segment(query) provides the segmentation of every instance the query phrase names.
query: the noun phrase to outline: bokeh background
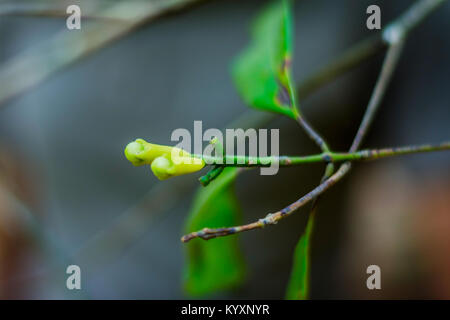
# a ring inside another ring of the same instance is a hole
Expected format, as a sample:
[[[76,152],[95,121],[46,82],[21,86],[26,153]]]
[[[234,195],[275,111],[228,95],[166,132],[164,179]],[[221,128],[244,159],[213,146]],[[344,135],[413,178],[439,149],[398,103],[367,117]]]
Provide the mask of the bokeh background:
[[[66,30],[65,17],[43,15],[33,16],[12,10],[18,5],[43,4],[65,9],[68,4],[78,4],[89,13],[116,5],[120,1],[0,1],[0,298],[123,299],[166,299],[185,298],[181,287],[185,245],[179,241],[197,184],[196,177],[189,175],[159,183],[147,168],[131,166],[123,155],[123,147],[136,137],[167,145],[175,128],[193,129],[193,120],[203,120],[203,128],[224,128],[248,111],[231,83],[229,72],[230,61],[249,41],[248,24],[266,1],[238,1],[210,0],[197,3],[141,24],[122,37],[72,63],[60,65],[87,45],[91,29],[104,30],[96,36],[106,38],[123,22],[112,19],[84,19],[81,31]],[[450,298],[450,154],[444,152],[409,156],[356,164],[350,175],[324,195],[320,204],[312,249],[312,298]],[[450,3],[445,3],[410,35],[397,70],[364,147],[373,148],[444,141],[450,138]],[[352,45],[374,33],[365,27],[367,5],[374,4],[381,6],[383,26],[401,13],[414,1],[318,0],[314,1],[295,1],[295,79],[299,82]],[[247,281],[240,289],[210,298],[283,298],[291,267],[293,250],[304,228],[306,207],[274,227],[242,234],[241,240],[249,270]],[[336,150],[348,150],[368,101],[384,56],[380,54],[320,90],[301,103],[305,114]],[[283,169],[275,176],[260,176],[254,171],[238,177],[237,190],[246,221],[252,221],[289,204],[313,188],[324,170],[320,164]],[[280,154],[308,154],[318,152],[294,121],[275,116],[265,127],[280,128]],[[70,264],[80,265],[82,272],[82,291],[68,291],[65,286],[66,268]],[[382,290],[369,291],[366,287],[366,267],[372,264],[380,265],[382,272]],[[129,1],[118,15],[128,16],[127,6],[153,3],[148,1]],[[50,71],[51,75],[31,86],[26,86]],[[257,111],[250,111],[250,117],[257,117]]]

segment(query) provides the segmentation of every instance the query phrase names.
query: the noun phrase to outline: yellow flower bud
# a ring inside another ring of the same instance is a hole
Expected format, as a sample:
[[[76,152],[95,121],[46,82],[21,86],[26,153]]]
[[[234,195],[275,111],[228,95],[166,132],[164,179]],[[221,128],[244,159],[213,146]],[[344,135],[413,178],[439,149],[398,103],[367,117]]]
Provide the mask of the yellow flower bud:
[[[170,160],[163,156],[154,159],[151,165],[151,169],[156,177],[160,180],[164,180],[174,175],[176,170],[174,165],[173,164]]]
[[[159,145],[149,143],[142,139],[137,139],[137,140],[128,144],[125,149],[125,156],[135,166],[150,164],[153,172],[158,179],[163,180],[171,177],[195,172],[200,170],[205,166],[205,162],[201,159],[192,157],[191,154],[179,148]]]

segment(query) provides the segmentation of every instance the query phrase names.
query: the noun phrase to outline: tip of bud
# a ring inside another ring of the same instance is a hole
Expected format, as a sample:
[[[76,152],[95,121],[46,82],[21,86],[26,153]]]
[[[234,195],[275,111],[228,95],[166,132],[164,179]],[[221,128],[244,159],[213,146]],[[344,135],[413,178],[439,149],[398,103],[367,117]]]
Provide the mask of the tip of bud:
[[[157,158],[153,161],[151,165],[151,169],[156,177],[160,180],[165,180],[172,176],[174,172],[174,168],[173,165],[170,160],[165,157],[162,156]]]
[[[140,158],[140,154],[146,150],[146,144],[148,143],[141,139],[138,139],[134,141],[129,143],[126,147],[124,151],[126,157],[133,165],[137,165],[141,164],[144,160]]]

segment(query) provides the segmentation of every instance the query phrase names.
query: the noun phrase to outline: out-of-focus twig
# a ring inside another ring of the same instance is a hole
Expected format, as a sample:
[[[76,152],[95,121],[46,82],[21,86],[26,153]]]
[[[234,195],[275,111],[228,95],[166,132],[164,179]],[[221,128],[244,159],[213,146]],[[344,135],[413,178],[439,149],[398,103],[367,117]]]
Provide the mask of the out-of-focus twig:
[[[5,3],[0,3],[0,16],[13,16],[36,17],[43,17],[66,18],[70,15],[67,14],[67,7],[73,3],[70,1],[22,1],[16,0]],[[87,1],[81,5],[82,13],[82,19],[90,19],[101,20],[107,22],[118,22],[129,21],[119,16],[108,16],[106,11],[102,10],[108,5],[110,5],[109,1],[93,0],[95,1]]]
[[[138,27],[167,13],[184,8],[201,1],[199,0],[156,0],[152,1],[124,1],[116,2],[97,14],[114,19],[122,19],[121,23],[106,24],[99,22],[83,25],[82,30],[78,31],[72,31],[66,30],[62,31],[55,36],[15,56],[10,60],[0,65],[0,105],[4,104],[9,99],[38,84],[56,72],[127,34]]]

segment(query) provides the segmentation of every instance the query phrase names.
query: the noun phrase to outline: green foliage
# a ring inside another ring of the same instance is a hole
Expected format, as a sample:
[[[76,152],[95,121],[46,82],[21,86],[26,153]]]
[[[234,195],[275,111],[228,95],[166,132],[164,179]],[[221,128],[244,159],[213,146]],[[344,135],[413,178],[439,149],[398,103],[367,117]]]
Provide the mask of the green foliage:
[[[244,278],[245,272],[245,265],[239,248],[237,235],[207,241],[196,239],[187,244],[187,263],[185,267],[185,273],[184,286],[187,293],[194,296],[204,295],[231,288],[240,284]],[[203,187],[198,191],[186,225],[187,233],[205,228],[226,227],[239,224],[240,216],[240,208],[234,193],[234,183],[239,169],[230,167],[224,169],[220,176],[210,183],[208,187]]]
[[[304,233],[297,244],[294,255],[294,260],[290,278],[286,294],[286,299],[293,300],[301,300],[308,299],[309,293],[310,257],[310,246],[314,224],[314,210],[310,216]]]
[[[280,0],[272,3],[257,16],[252,26],[252,42],[239,56],[234,63],[232,69],[232,75],[236,86],[244,101],[250,106],[262,110],[280,113],[295,119],[295,103],[294,88],[291,78],[290,71],[292,51],[292,22],[290,1]]]

